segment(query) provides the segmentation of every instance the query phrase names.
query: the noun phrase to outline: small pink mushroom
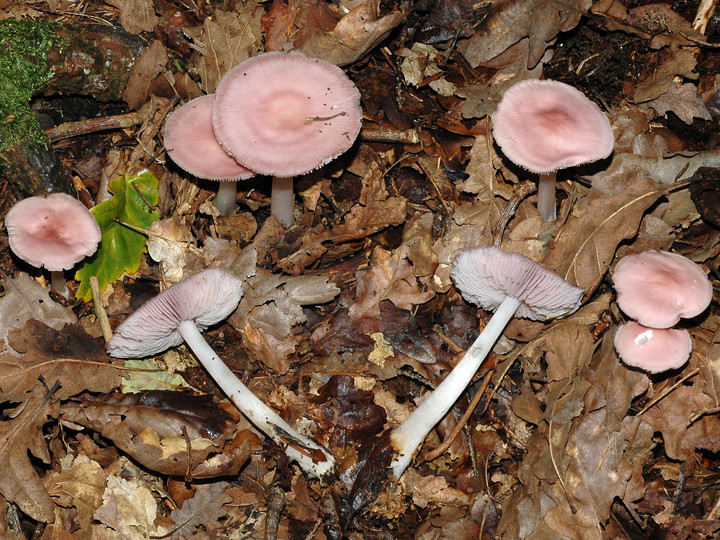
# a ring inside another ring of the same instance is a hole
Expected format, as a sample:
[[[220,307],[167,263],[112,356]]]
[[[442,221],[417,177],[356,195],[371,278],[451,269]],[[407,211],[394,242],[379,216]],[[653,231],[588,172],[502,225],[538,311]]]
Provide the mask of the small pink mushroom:
[[[212,108],[216,98],[212,94],[196,98],[176,109],[166,120],[164,131],[164,142],[167,153],[176,164],[189,173],[202,179],[219,181],[219,188],[214,204],[220,213],[227,216],[234,211],[238,180],[245,180],[255,175],[254,171],[243,166],[227,153],[216,139],[212,124]]]
[[[615,335],[614,344],[619,357],[628,365],[652,373],[657,373],[682,367],[688,361],[692,348],[692,344],[690,336],[687,330],[667,328],[649,328],[633,321],[620,326]]]
[[[360,131],[362,116],[359,91],[341,69],[331,63],[299,53],[270,52],[253,57],[241,63],[225,75],[216,89],[216,101],[213,107],[212,121],[216,136],[226,151],[247,167],[261,174],[273,176],[271,213],[287,226],[293,222],[293,176],[305,174],[326,164],[350,148]]]
[[[506,157],[516,164],[539,175],[537,206],[540,213],[547,222],[556,218],[555,195],[556,171],[570,167],[603,159],[611,154],[614,144],[613,132],[609,121],[598,107],[583,94],[572,86],[557,81],[532,79],[519,82],[506,91],[492,116],[493,135]]]
[[[67,294],[67,288],[62,272],[71,268],[84,258],[94,254],[101,239],[101,232],[95,218],[81,202],[68,194],[58,193],[43,197],[37,196],[24,199],[15,204],[6,215],[5,224],[11,249],[19,257],[35,267],[44,267],[51,272],[51,288],[63,294]]]
[[[639,254],[626,256],[617,263],[612,279],[617,294],[618,305],[626,314],[645,326],[655,328],[668,328],[674,326],[682,318],[690,318],[701,314],[708,306],[712,299],[713,293],[712,285],[703,270],[689,259],[677,254],[666,252],[647,251]]]

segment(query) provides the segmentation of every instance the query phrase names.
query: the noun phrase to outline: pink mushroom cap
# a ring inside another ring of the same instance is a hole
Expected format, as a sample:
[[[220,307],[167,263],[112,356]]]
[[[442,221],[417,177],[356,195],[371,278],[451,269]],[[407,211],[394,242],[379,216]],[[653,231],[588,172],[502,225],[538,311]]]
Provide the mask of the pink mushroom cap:
[[[543,174],[605,158],[612,153],[614,145],[613,131],[609,121],[598,107],[581,92],[569,85],[557,81],[528,79],[518,83],[507,89],[492,116],[493,135],[505,155],[514,163],[534,173]]]
[[[81,202],[69,195],[57,192],[46,197],[35,196],[24,199],[15,204],[6,215],[5,224],[11,249],[17,256],[36,267],[43,267],[52,272],[70,269],[82,259],[95,253],[101,238],[101,232],[95,217]]]
[[[212,125],[212,108],[216,98],[212,94],[196,98],[176,109],[166,120],[164,131],[164,142],[167,153],[174,162],[184,170],[199,178],[220,181],[231,181],[244,180],[254,176],[255,172],[243,166],[227,153],[217,140]]]
[[[261,174],[284,177],[304,174],[324,165],[345,151],[352,145],[360,130],[362,118],[359,90],[340,68],[328,62],[298,53],[270,52],[253,57],[241,63],[226,74],[217,87],[212,120],[216,136],[224,148],[240,162]]]
[[[575,311],[582,301],[583,289],[571,285],[549,269],[520,254],[504,251],[496,246],[465,249],[460,252],[453,262],[451,275],[465,299],[478,305],[486,310],[495,311],[506,297],[513,297],[523,301],[516,312],[516,316],[536,320],[548,320]]]
[[[227,317],[236,309],[242,295],[242,280],[231,272],[223,269],[208,269],[195,274],[162,292],[144,304],[116,328],[114,335],[107,344],[108,353],[117,358],[125,358],[150,356],[179,345],[184,341],[177,328],[182,321],[193,321],[201,331]]]
[[[683,329],[661,328],[650,328],[633,321],[620,326],[615,335],[614,344],[619,357],[628,365],[652,373],[658,373],[683,366],[689,358],[692,348],[692,343],[689,333]]]
[[[618,305],[627,315],[635,319],[642,325],[654,328],[668,328],[673,326],[682,318],[690,318],[701,314],[708,306],[712,299],[713,293],[712,284],[699,266],[683,256],[667,252],[647,251],[639,254],[623,257],[616,265],[612,279],[617,295]]]

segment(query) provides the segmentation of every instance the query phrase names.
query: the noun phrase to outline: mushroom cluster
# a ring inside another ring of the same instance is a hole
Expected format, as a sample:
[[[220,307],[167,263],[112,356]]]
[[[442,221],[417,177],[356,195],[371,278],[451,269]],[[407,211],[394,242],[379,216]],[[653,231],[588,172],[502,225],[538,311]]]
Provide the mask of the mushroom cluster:
[[[612,279],[620,309],[634,320],[622,325],[616,332],[614,342],[618,354],[625,363],[651,373],[659,373],[667,370],[680,368],[689,358],[692,348],[690,336],[687,330],[672,328],[683,318],[691,318],[700,315],[710,304],[713,292],[712,285],[703,270],[689,259],[677,254],[666,252],[647,251],[636,255],[630,255],[621,259],[616,266]]]
[[[236,66],[221,79],[214,95],[197,98],[176,110],[167,120],[164,131],[167,153],[181,168],[200,178],[229,181],[247,178],[256,173],[272,176],[271,213],[287,226],[293,223],[293,177],[307,173],[326,164],[350,148],[360,131],[362,116],[359,91],[341,69],[331,63],[296,52],[287,53],[271,52],[253,57]],[[228,199],[222,200],[219,193],[215,205],[226,216],[234,210],[235,183],[222,182],[221,187],[226,189]]]

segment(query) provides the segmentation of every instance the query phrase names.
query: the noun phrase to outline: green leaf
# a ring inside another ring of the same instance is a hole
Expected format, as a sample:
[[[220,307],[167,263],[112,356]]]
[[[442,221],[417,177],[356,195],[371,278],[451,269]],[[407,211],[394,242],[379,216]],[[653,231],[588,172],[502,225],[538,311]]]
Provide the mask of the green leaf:
[[[160,218],[154,207],[149,207],[148,203],[153,206],[158,203],[158,180],[154,174],[148,170],[144,169],[132,174],[111,180],[109,184],[109,191],[115,194],[113,198],[90,209],[99,224],[102,235],[101,244],[94,258],[83,266],[76,272],[75,279],[80,282],[76,297],[86,301],[91,300],[90,277],[96,275],[102,291],[125,271],[132,274],[138,269],[142,255],[146,250],[146,235],[129,227],[134,227],[141,230],[149,230],[151,224]]]

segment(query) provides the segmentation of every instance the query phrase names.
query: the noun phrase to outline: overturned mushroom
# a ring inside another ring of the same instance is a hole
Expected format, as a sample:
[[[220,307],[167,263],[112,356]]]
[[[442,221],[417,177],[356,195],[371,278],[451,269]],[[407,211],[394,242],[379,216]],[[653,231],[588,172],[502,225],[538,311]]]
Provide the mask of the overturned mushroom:
[[[119,358],[142,357],[156,354],[185,342],[215,381],[242,413],[246,415],[254,425],[284,449],[287,455],[298,463],[304,471],[315,477],[322,478],[333,474],[335,459],[329,452],[310,438],[299,433],[251,392],[235,375],[214,352],[201,335],[201,331],[229,316],[236,308],[242,295],[242,281],[230,272],[220,269],[209,269],[194,275],[168,289],[146,303],[119,326],[107,346],[109,354]]]
[[[495,246],[462,250],[453,263],[451,274],[465,299],[495,313],[477,339],[466,352],[462,359],[445,379],[391,435],[391,443],[397,454],[390,466],[398,479],[409,465],[413,454],[431,430],[446,414],[465,389],[508,323],[515,315],[534,320],[548,320],[571,313],[579,307],[583,293],[582,289],[572,286],[550,270],[519,254],[506,252]]]

